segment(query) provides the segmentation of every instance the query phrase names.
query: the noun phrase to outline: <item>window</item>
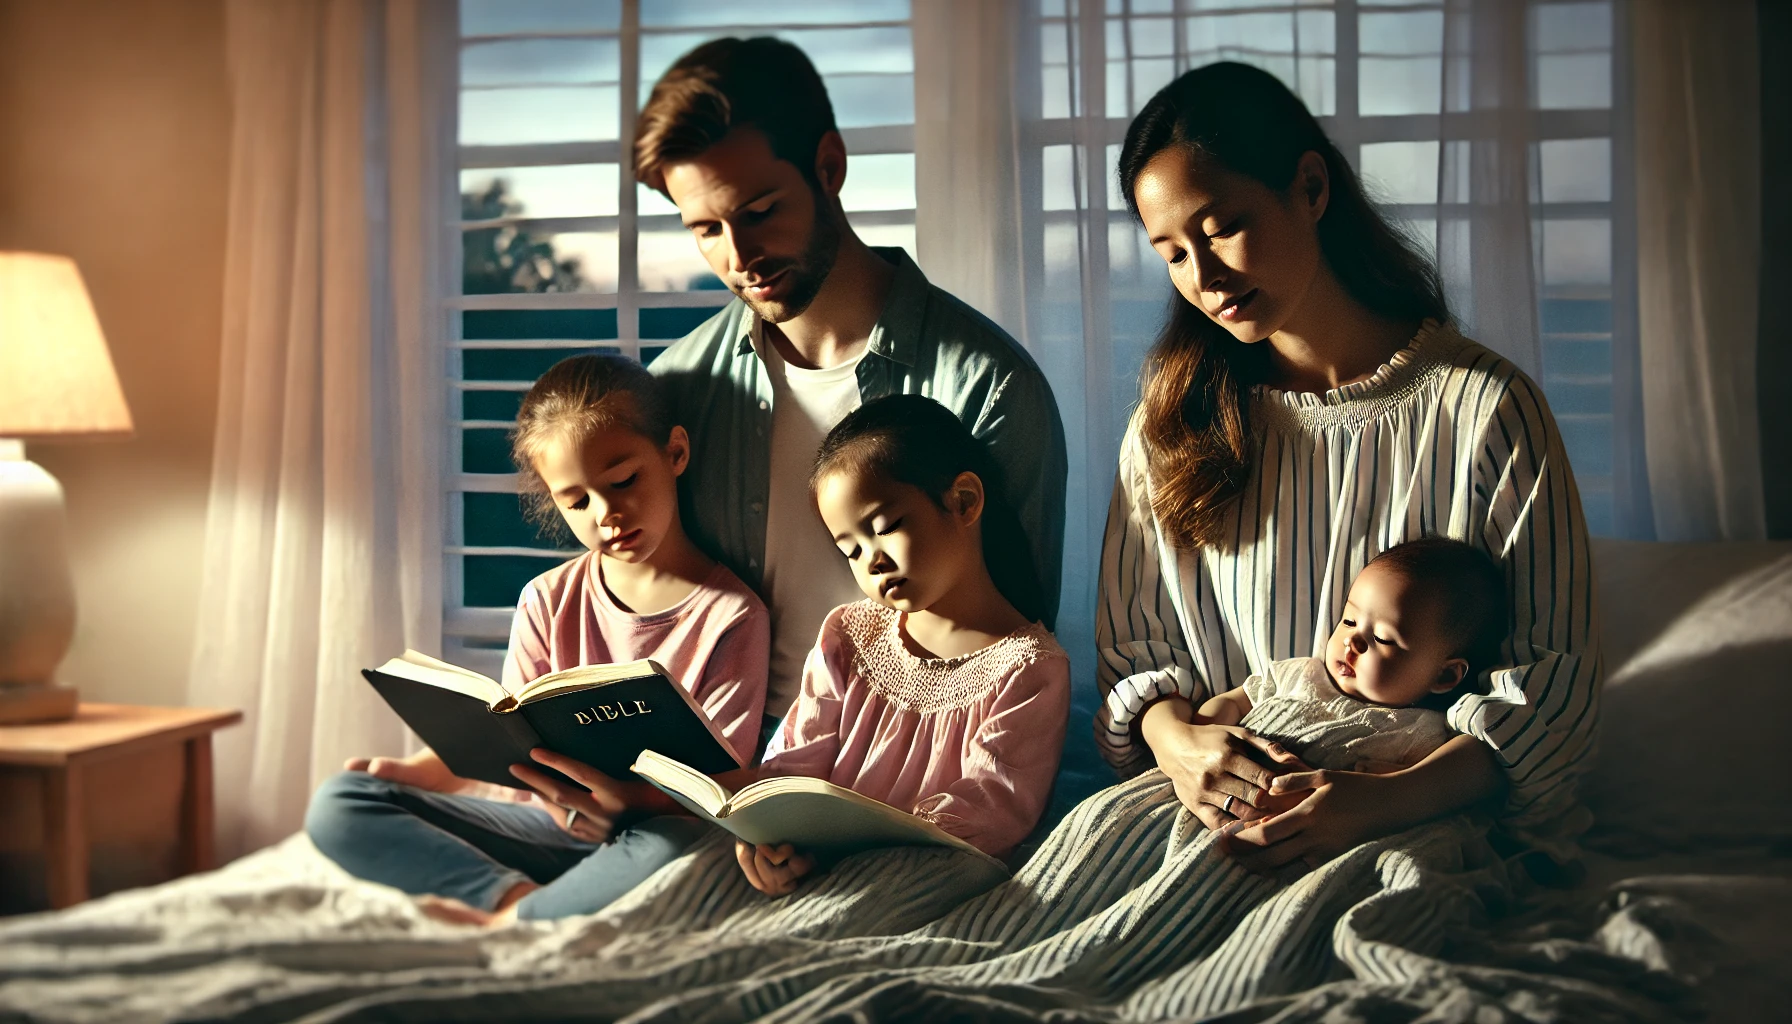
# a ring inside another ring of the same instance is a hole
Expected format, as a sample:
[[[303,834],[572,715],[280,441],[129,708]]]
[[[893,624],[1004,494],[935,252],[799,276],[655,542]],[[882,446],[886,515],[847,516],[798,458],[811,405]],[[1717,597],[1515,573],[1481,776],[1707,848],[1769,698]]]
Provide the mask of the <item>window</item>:
[[[1440,160],[1443,147],[1469,144],[1439,139],[1444,104],[1446,8],[1467,10],[1456,0],[1033,0],[1038,46],[1033,144],[1039,149],[1042,207],[1028,244],[1047,293],[1079,297],[1108,319],[1114,340],[1109,428],[1115,437],[1137,389],[1136,371],[1162,319],[1166,285],[1160,261],[1145,244],[1111,181],[1127,124],[1148,98],[1180,72],[1219,59],[1263,66],[1294,88],[1381,198],[1388,213],[1437,251],[1440,167],[1466,167],[1466,160]],[[1627,204],[1629,181],[1623,91],[1611,0],[1530,3],[1525,27],[1530,103],[1530,207],[1541,338],[1541,382],[1557,417],[1594,534],[1625,531],[1624,507],[1641,492],[1638,404],[1635,368],[1634,267]],[[1081,278],[1077,192],[1081,179],[1089,207],[1107,210],[1106,238],[1082,238],[1084,249],[1105,245],[1107,276]],[[1049,335],[1038,339],[1043,349],[1077,342],[1079,317],[1041,317]],[[1467,205],[1451,201],[1466,188],[1446,182],[1442,232],[1461,228]],[[1102,167],[1077,168],[1077,146],[1106,146]],[[1079,5],[1104,4],[1102,19],[1079,19]]]
[[[517,595],[530,578],[574,554],[522,519],[506,439],[524,391],[552,363],[579,352],[612,352],[647,361],[714,313],[731,298],[705,264],[667,199],[633,181],[630,154],[634,116],[656,80],[678,57],[705,40],[724,35],[780,35],[805,49],[826,81],[852,161],[842,200],[857,233],[870,244],[914,248],[913,59],[908,0],[818,0],[798,5],[774,0],[741,0],[724,6],[705,0],[460,0],[458,81],[459,236],[449,256],[459,268],[460,293],[447,299],[449,447],[452,460],[445,527],[444,644],[449,661],[497,673]]]
[[[459,292],[447,300],[450,481],[445,529],[444,630],[449,658],[496,671],[516,595],[528,579],[571,554],[521,519],[505,440],[523,391],[552,362],[580,351],[615,351],[647,362],[728,300],[664,197],[633,182],[628,154],[635,112],[664,68],[699,42],[722,35],[777,34],[803,47],[826,79],[852,162],[843,201],[857,232],[872,244],[915,248],[914,69],[909,0],[744,0],[724,7],[704,0],[459,0],[458,104]],[[1178,72],[1220,58],[1258,63],[1291,84],[1399,219],[1430,243],[1467,214],[1439,197],[1441,156],[1462,143],[1441,138],[1447,24],[1461,0],[1028,0],[1021,89],[1028,160],[1020,193],[1041,197],[1024,226],[1029,293],[1047,297],[1030,320],[1030,342],[1055,379],[1085,379],[1087,426],[1071,414],[1073,475],[1101,476],[1079,449],[1109,457],[1137,388],[1137,373],[1163,315],[1166,279],[1112,186],[1112,170],[1130,116]],[[1635,330],[1630,217],[1626,129],[1621,8],[1608,0],[1531,0],[1526,17],[1532,233],[1541,329],[1541,381],[1558,417],[1594,533],[1623,532],[1625,506],[1641,493]],[[1107,389],[1080,349],[1089,316],[1112,332]],[[1079,168],[1080,146],[1102,157],[1102,167]],[[1101,18],[1077,18],[1078,7],[1100,3]]]

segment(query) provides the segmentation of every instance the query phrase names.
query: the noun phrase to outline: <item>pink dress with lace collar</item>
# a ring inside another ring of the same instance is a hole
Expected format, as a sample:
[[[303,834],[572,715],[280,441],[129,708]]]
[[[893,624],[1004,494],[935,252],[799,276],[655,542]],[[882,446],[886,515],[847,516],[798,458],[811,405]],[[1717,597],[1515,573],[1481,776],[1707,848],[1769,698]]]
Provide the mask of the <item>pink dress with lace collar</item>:
[[[909,651],[900,628],[901,614],[868,600],[836,608],[828,617],[805,667],[801,692],[764,767],[765,774],[816,776],[919,815],[995,857],[1004,856],[1030,832],[1043,812],[1061,755],[1069,706],[1069,663],[1065,652],[1043,626],[1033,624],[971,654],[949,659],[922,658]]]

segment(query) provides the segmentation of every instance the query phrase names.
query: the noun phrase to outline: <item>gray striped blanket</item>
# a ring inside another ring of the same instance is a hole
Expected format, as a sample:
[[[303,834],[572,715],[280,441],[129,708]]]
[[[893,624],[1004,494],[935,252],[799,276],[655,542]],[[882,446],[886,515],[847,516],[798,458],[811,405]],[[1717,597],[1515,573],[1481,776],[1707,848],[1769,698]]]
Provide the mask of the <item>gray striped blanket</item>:
[[[0,1019],[414,1021],[578,1020],[683,1021],[937,1020],[1643,1021],[1680,1019],[1691,1004],[1685,946],[1708,942],[1685,903],[1639,890],[1548,901],[1518,891],[1476,822],[1454,817],[1359,847],[1313,871],[1266,879],[1241,870],[1178,803],[1163,776],[1154,772],[1100,792],[1076,807],[1012,879],[972,857],[939,850],[888,850],[847,859],[784,900],[768,900],[746,885],[722,836],[702,844],[600,916],[484,934],[422,920],[390,890],[323,875],[230,886],[198,879],[0,927]],[[1308,746],[1310,761],[1355,760],[1349,741],[1332,749]]]

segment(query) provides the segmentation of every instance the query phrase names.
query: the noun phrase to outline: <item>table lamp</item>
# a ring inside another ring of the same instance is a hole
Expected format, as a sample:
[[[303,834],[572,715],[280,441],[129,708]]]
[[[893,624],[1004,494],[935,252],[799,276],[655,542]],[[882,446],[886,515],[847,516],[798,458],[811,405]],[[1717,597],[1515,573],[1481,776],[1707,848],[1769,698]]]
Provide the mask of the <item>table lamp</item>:
[[[76,613],[62,488],[51,474],[25,458],[24,441],[129,436],[133,425],[102,333],[76,265],[66,256],[0,251],[0,724],[64,719],[73,716],[78,700],[74,688],[57,684],[55,673],[72,640]]]

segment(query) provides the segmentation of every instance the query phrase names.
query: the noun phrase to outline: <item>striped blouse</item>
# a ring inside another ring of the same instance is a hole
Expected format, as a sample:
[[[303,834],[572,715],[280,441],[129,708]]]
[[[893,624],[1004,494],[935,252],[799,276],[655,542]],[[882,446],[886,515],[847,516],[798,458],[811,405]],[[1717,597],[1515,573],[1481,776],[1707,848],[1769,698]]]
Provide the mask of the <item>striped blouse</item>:
[[[1125,437],[1104,541],[1097,617],[1098,679],[1105,699],[1096,717],[1096,741],[1114,768],[1129,776],[1152,766],[1152,754],[1132,726],[1146,704],[1175,692],[1197,704],[1288,657],[1320,656],[1356,573],[1377,553],[1408,539],[1439,533],[1480,545],[1503,564],[1511,597],[1512,629],[1497,667],[1448,710],[1450,726],[1490,744],[1511,781],[1504,823],[1515,836],[1560,854],[1585,822],[1572,785],[1590,752],[1600,681],[1587,532],[1577,491],[1555,423],[1538,386],[1510,363],[1447,327],[1428,322],[1412,341],[1369,379],[1320,394],[1256,388],[1251,411],[1262,454],[1250,482],[1230,511],[1231,544],[1180,550],[1162,533],[1149,508],[1149,464],[1134,420]]]

